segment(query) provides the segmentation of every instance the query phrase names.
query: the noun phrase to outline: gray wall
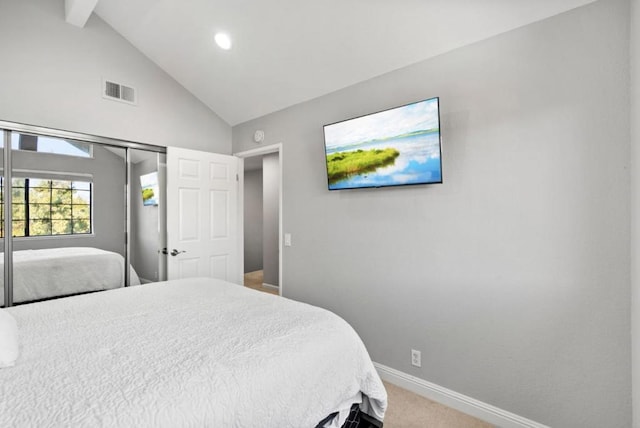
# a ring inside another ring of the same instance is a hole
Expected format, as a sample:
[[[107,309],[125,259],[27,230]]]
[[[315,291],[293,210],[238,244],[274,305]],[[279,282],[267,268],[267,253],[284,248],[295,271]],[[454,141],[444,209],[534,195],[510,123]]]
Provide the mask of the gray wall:
[[[92,158],[82,158],[41,153],[18,151],[13,152],[13,169],[23,169],[41,171],[51,171],[75,173],[88,173],[93,174],[93,235],[79,235],[67,237],[58,236],[54,239],[46,237],[15,238],[13,246],[14,250],[36,249],[66,247],[93,247],[115,252],[124,255],[125,211],[124,205],[126,168],[123,158],[95,144]]]
[[[631,97],[631,145],[631,230],[631,248],[632,322],[633,402],[633,428],[640,428],[640,119],[640,65],[640,0],[631,0],[632,11],[631,16]]]
[[[279,286],[279,178],[280,174],[279,167],[279,153],[274,153],[263,156],[263,265],[264,277],[263,282],[270,285]]]
[[[284,232],[292,232],[293,246],[284,248],[283,295],[329,308],[348,320],[361,335],[375,361],[553,427],[627,427],[631,426],[629,203],[629,1],[606,0],[500,35],[233,128],[233,152],[251,149],[253,131],[263,129],[273,142],[283,141],[284,187]],[[328,192],[326,185],[322,125],[433,96],[441,96],[444,184],[401,188]],[[422,350],[422,369],[410,366],[410,348]]]
[[[263,269],[263,184],[262,169],[245,171],[244,176],[244,269],[245,273]]]
[[[174,146],[221,153],[231,153],[231,128],[215,114],[95,15],[89,19],[85,28],[81,29],[66,23],[64,19],[64,2],[60,0],[1,0],[0,5],[0,54],[3,58],[0,70],[0,120],[10,121],[166,146]],[[135,87],[138,91],[138,106],[102,99],[101,87],[103,77]]]
[[[131,263],[141,279],[154,282],[159,280],[159,259],[158,250],[162,248],[159,232],[160,206],[144,206],[141,195],[141,189],[140,176],[158,171],[158,165],[157,154],[149,154],[150,158],[132,165],[131,192]]]

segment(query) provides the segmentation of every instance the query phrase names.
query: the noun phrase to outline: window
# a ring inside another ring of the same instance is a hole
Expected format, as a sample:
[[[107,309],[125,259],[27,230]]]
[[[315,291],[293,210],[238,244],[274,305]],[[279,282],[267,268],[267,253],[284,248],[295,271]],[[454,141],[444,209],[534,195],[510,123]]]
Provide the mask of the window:
[[[88,158],[92,157],[92,144],[90,143],[72,140],[67,140],[45,136],[40,136],[11,132],[11,149],[18,150],[72,156]],[[4,141],[0,138],[0,148],[4,146]]]
[[[12,224],[14,237],[45,236],[88,234],[92,233],[92,203],[92,183],[84,181],[74,181],[34,178],[12,178]],[[4,237],[4,212],[1,204],[0,209],[0,237]],[[4,200],[4,179],[0,176],[0,205]]]

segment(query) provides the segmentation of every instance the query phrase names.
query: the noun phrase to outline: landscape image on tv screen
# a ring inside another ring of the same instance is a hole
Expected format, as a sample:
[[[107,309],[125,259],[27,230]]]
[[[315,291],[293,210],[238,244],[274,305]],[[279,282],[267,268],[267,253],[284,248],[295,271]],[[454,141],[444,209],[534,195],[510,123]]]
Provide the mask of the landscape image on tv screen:
[[[144,206],[157,206],[158,204],[159,189],[158,178],[158,172],[153,172],[151,173],[140,176],[142,196]]]
[[[439,98],[433,98],[368,115],[324,126],[326,161],[329,190],[437,183],[442,183],[440,126],[439,119]]]

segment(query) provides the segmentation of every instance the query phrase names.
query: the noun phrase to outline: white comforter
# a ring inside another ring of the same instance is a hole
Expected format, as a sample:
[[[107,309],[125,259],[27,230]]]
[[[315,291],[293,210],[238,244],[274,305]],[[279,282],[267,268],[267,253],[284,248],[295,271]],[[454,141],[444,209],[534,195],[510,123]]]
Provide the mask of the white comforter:
[[[349,407],[362,393],[371,413],[382,419],[386,406],[386,392],[359,337],[345,321],[328,311],[218,280],[198,278],[131,287],[20,306],[7,309],[18,321],[22,352],[14,367],[0,370],[0,427],[25,427],[65,426],[80,427],[279,427],[311,428],[332,412]]]
[[[71,247],[47,249],[14,251],[13,256],[13,294],[15,303],[24,302],[91,291],[95,291],[116,288],[124,286],[124,259],[121,254],[90,247]],[[135,271],[131,268],[131,285],[139,285],[140,281]],[[2,274],[2,268],[4,261],[0,252],[0,291],[4,282]],[[0,293],[0,304],[4,304],[4,292]]]

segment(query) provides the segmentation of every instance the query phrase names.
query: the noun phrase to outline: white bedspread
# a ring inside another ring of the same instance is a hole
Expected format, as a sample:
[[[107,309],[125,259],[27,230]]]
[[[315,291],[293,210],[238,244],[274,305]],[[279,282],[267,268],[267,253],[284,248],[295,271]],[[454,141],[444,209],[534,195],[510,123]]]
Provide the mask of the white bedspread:
[[[13,294],[15,303],[24,302],[91,291],[94,291],[124,287],[124,259],[120,254],[91,247],[71,247],[47,249],[13,251]],[[131,268],[131,285],[139,285],[140,281],[135,271]],[[0,291],[4,282],[1,269],[5,261],[0,252]],[[4,304],[4,293],[0,293],[0,304]]]
[[[58,426],[87,427],[276,427],[311,428],[362,392],[380,420],[386,407],[386,392],[359,337],[345,321],[329,311],[218,280],[198,278],[144,285],[8,308],[19,324],[21,353],[14,367],[0,370],[0,426],[33,427]]]

